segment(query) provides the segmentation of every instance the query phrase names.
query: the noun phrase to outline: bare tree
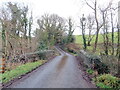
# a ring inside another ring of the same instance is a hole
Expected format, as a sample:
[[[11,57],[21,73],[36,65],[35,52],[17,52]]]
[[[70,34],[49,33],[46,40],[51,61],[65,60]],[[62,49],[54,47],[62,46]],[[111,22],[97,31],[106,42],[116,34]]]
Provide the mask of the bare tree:
[[[112,37],[112,55],[114,55],[114,30],[113,21],[113,17],[112,8],[111,11],[111,23],[112,35],[111,33]]]
[[[94,13],[96,24],[96,37],[94,47],[94,51],[96,51],[98,40],[99,36],[98,38],[99,32],[100,30],[103,25],[103,23],[101,24],[99,23],[98,16],[98,10],[97,12],[98,9],[97,0],[94,0],[94,6],[91,5],[85,0],[86,4],[94,11]],[[105,11],[111,6],[111,2],[113,1],[110,1],[109,5],[103,10]]]
[[[84,13],[81,19],[80,17],[80,24],[82,31],[82,35],[83,39],[84,49],[86,50],[87,47],[85,34],[86,22],[86,18],[84,17]]]
[[[32,45],[31,44],[31,40],[32,36],[31,38],[31,33],[33,21],[32,12],[31,13],[31,17],[29,19],[29,45]],[[30,51],[32,47],[30,46]]]
[[[29,41],[25,38],[28,36],[27,33],[27,31],[25,33],[25,27],[28,31],[28,25],[24,24],[27,23],[28,23],[28,19],[29,21],[29,36],[32,38],[30,39],[33,40],[33,37],[31,37],[31,33],[32,17],[31,17],[30,21],[28,18],[30,18],[26,15],[29,13],[25,10],[25,7],[28,8],[27,6],[24,6],[20,5],[20,7],[17,3],[13,3],[9,2],[10,3],[6,3],[1,9],[0,14],[1,12],[0,17],[0,19],[2,27],[2,40],[3,48],[2,46],[3,51],[2,49],[3,54],[6,59],[6,60],[13,61],[15,60],[15,57],[21,54],[22,54],[26,53],[30,51],[28,45],[29,47],[29,43],[25,43]],[[23,15],[25,12],[27,21],[23,21],[26,19],[24,19],[24,15]],[[35,43],[34,46],[32,43],[31,48],[36,47]],[[34,39],[33,43],[35,41]],[[26,37],[23,36],[25,35]]]
[[[101,9],[102,14],[103,24],[103,29],[104,35],[103,33],[104,41],[105,53],[107,55],[108,55],[109,43],[108,28],[108,23],[107,18],[107,14],[108,16],[107,11],[102,11]]]
[[[114,45],[115,41],[114,43],[115,39],[114,40],[115,36],[114,34],[115,32],[115,30],[114,30],[116,25],[115,24],[115,19],[114,21],[115,15],[117,13],[114,13],[118,10],[119,6],[117,7],[115,7],[111,6],[110,9],[110,15],[111,27],[111,31],[112,31],[111,35],[112,39],[111,37],[112,45],[112,55],[114,55],[115,49],[114,50],[115,43]]]
[[[24,36],[27,40],[27,29],[28,21],[27,16],[28,10],[28,6],[26,7],[24,7],[22,13],[23,16],[22,19],[24,27]]]
[[[95,36],[92,31],[94,30],[94,22],[95,24],[94,20],[94,16],[93,18],[90,14],[87,18],[87,27],[89,31],[89,34],[87,39],[88,41],[87,45],[90,46],[91,46],[91,42],[94,36]]]
[[[117,26],[118,32],[117,30],[118,34],[118,38],[117,47],[117,51],[116,56],[118,56],[118,75],[120,75],[120,68],[119,70],[120,66],[120,23],[118,23]]]
[[[74,28],[74,24],[71,18],[69,16],[68,21],[68,34],[67,39],[67,43],[73,42],[74,41],[73,38],[73,33],[75,29]]]

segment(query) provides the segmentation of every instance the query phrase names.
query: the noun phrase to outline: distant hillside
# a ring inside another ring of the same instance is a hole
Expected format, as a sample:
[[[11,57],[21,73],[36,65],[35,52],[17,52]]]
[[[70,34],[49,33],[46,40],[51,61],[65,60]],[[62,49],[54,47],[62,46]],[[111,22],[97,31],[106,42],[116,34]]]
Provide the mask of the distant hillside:
[[[74,35],[75,37],[75,43],[82,44],[83,44],[83,42],[82,35]],[[103,38],[102,34],[99,34],[98,44],[99,43],[103,43]],[[113,42],[117,43],[117,32],[115,32],[114,35],[114,39],[115,41]],[[95,41],[95,35],[93,39],[91,42],[92,45]],[[111,33],[109,33],[109,39],[111,42]],[[88,35],[85,36],[88,37]]]

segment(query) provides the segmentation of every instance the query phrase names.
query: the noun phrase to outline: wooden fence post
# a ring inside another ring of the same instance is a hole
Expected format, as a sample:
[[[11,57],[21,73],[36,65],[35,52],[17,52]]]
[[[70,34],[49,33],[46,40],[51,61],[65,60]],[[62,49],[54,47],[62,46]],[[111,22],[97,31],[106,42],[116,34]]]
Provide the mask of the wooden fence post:
[[[5,58],[1,58],[0,63],[0,73],[4,73],[5,71]]]

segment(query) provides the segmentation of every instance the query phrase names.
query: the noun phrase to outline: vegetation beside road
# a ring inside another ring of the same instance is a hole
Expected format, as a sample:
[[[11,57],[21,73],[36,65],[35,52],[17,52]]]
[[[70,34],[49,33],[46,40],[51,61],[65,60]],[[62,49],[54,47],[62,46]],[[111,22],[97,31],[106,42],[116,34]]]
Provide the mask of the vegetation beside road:
[[[47,60],[37,60],[39,61],[27,63],[17,67],[15,69],[8,71],[7,71],[1,75],[2,77],[1,81],[2,80],[1,82],[4,83],[10,82],[8,81],[15,79],[13,78],[18,78],[18,77],[27,73],[31,71],[37,67],[45,63]]]
[[[94,48],[95,37],[94,36],[91,42],[91,44],[89,47],[87,44],[87,47],[85,51],[89,53],[93,54],[97,56],[100,56],[101,57],[101,61],[107,65],[108,65],[108,66],[110,69],[112,74],[115,75],[118,71],[118,61],[119,59],[117,55],[118,51],[117,52],[118,45],[117,44],[118,40],[117,42],[118,38],[118,32],[114,32],[114,45],[110,44],[112,43],[111,39],[112,40],[111,34],[113,33],[108,33],[109,43],[109,45],[107,47],[108,51],[108,55],[107,56],[105,52],[106,50],[106,49],[104,45],[104,39],[102,34],[99,34],[98,44],[95,53],[94,50],[93,52]],[[81,47],[84,47],[83,42],[82,35],[75,35],[75,43],[79,44]],[[112,48],[114,47],[114,54],[112,54],[113,52]],[[88,36],[89,35],[85,35],[86,39]]]
[[[93,80],[96,84],[98,87],[103,88],[114,88],[119,89],[120,87],[120,78],[118,78],[114,76],[113,76],[110,74],[102,74],[104,75],[99,75],[99,76],[93,79]]]
[[[58,54],[59,56],[59,53],[54,52],[55,51],[52,47],[56,46],[60,46],[61,48],[77,57],[80,57],[79,61],[84,68],[88,75],[93,76],[90,78],[98,77],[103,74],[103,78],[105,74],[109,74],[116,77],[120,78],[120,70],[118,70],[120,67],[120,26],[118,22],[114,20],[118,19],[114,16],[116,14],[116,10],[118,10],[118,8],[113,6],[112,2],[109,2],[109,4],[106,8],[104,7],[99,6],[98,1],[96,0],[92,2],[94,4],[92,4],[86,0],[85,1],[86,5],[87,5],[93,10],[93,14],[89,13],[88,14],[87,16],[83,14],[84,15],[80,15],[79,21],[80,21],[77,26],[76,24],[72,18],[73,17],[65,18],[60,16],[56,14],[47,14],[47,13],[39,17],[35,22],[37,24],[35,28],[33,28],[34,23],[33,20],[34,16],[33,16],[32,12],[28,6],[17,3],[8,2],[4,3],[2,8],[1,9],[0,13],[2,13],[2,15],[0,16],[1,33],[0,33],[2,37],[0,41],[2,41],[2,50],[0,50],[2,54],[2,57],[1,72],[3,76],[2,80],[4,84],[5,83],[12,79],[17,77],[18,76],[26,73],[33,69],[41,64],[42,63],[37,60],[49,60],[48,58],[52,56],[53,57]],[[74,32],[76,27],[79,27],[80,32],[81,30],[82,35],[73,35]],[[35,51],[39,52],[39,56],[33,55],[31,58],[31,54],[27,56],[27,53],[32,53],[37,52]],[[101,88],[105,88],[108,86],[104,86],[101,82],[96,84]],[[40,52],[45,50],[45,51],[49,50],[53,50],[53,52],[53,53],[48,52],[44,53]],[[98,13],[100,17],[100,18],[97,17]],[[117,8],[114,11],[113,8]],[[100,32],[104,32],[101,35]]]
[[[109,58],[104,61],[103,58],[98,58],[98,55],[96,54],[91,53],[90,57],[89,55],[88,57],[88,52],[87,50],[86,55],[82,56],[84,55],[81,56],[80,51],[81,47],[80,49],[80,44],[71,43],[66,45],[65,46],[64,50],[72,54],[72,55],[76,56],[77,60],[78,58],[79,63],[83,68],[84,71],[85,69],[85,75],[83,76],[87,76],[87,77],[90,81],[95,83],[97,87],[102,88],[120,88],[120,78],[116,77],[115,74],[117,70],[116,71],[117,67],[117,61],[113,60],[115,61],[111,60],[111,61],[107,63],[108,62],[104,62],[110,60]],[[91,62],[92,63],[87,63],[86,65],[85,60],[87,58],[87,62]],[[94,61],[94,65],[91,61],[91,60]],[[86,57],[86,58],[82,58],[82,57]],[[89,65],[92,67],[87,66]],[[112,66],[111,64],[112,62]]]

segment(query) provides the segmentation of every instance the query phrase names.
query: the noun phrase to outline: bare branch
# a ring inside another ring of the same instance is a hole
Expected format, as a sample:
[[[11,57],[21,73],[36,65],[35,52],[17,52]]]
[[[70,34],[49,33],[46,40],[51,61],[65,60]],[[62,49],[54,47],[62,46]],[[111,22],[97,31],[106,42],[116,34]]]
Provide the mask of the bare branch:
[[[108,3],[110,4],[103,10],[105,11],[109,8],[111,7],[113,0],[112,0]]]
[[[95,8],[94,8],[85,0],[86,4],[92,9],[95,10]]]

